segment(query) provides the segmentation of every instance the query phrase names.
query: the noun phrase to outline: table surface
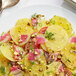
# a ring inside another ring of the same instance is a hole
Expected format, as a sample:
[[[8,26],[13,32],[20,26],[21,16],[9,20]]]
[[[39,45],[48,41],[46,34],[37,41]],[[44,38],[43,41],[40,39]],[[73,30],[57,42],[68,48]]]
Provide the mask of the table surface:
[[[6,15],[12,12],[12,11],[16,11],[17,9],[21,9],[21,8],[33,5],[53,5],[62,7],[67,9],[71,11],[76,14],[76,9],[75,9],[72,7],[70,7],[72,6],[63,0],[20,0],[20,2],[16,5],[10,8],[6,9],[3,11],[2,15]]]

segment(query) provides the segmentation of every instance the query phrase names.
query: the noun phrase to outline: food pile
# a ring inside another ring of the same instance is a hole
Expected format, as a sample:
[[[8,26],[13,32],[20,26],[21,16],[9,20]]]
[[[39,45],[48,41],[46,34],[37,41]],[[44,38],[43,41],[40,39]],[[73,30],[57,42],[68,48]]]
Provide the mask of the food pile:
[[[76,36],[73,29],[72,30],[72,26],[70,22],[64,18],[56,15],[52,18],[48,20],[45,19],[44,15],[38,14],[33,14],[30,19],[26,18],[25,18],[18,20],[15,26],[7,32],[5,33],[3,32],[0,37],[0,76],[76,76]]]

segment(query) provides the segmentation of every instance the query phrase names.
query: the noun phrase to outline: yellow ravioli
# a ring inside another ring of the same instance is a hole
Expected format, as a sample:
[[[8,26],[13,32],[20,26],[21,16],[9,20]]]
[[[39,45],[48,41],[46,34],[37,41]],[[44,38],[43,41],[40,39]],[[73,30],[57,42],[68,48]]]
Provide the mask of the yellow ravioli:
[[[61,53],[63,56],[62,55],[62,60],[67,67],[71,69],[72,69],[76,68],[76,54],[73,52],[76,51],[76,49],[74,50],[71,48],[74,47],[76,48],[76,44],[73,44],[69,43],[61,52]]]
[[[45,57],[43,55],[39,58],[40,60],[40,64],[38,63],[34,63],[31,67],[31,72],[29,72],[30,76],[35,76],[33,75],[39,76],[43,76],[46,69],[46,64]]]
[[[73,32],[72,25],[68,20],[63,17],[57,16],[55,15],[54,17],[50,19],[51,24],[58,25],[62,27],[64,30],[65,28],[65,30],[70,38],[71,35],[72,37]]]
[[[63,49],[67,44],[68,40],[68,36],[65,30],[60,26],[56,25],[52,25],[51,27],[50,25],[46,31],[48,31],[48,34],[50,32],[54,34],[53,38],[55,39],[53,40],[51,40],[51,39],[46,42],[45,44],[49,51],[49,49],[52,49],[54,51],[59,51]]]
[[[13,49],[12,49],[10,44],[8,44],[4,43],[6,44],[1,45],[0,49],[2,54],[3,54],[4,57],[11,61],[15,61],[13,57]]]
[[[54,75],[59,74],[59,70],[58,70],[61,65],[61,62],[52,62],[51,64],[47,65],[48,68],[45,72],[45,76],[56,76]]]
[[[20,35],[30,35],[34,32],[32,28],[29,26],[17,26],[13,27],[10,31],[10,34],[13,40],[17,45],[20,39]]]

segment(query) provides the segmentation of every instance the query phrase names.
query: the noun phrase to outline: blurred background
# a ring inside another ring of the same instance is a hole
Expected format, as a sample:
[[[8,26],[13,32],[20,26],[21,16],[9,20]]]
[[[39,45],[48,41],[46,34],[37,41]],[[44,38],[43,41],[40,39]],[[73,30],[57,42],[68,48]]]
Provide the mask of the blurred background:
[[[11,12],[13,11],[11,10],[15,11],[15,10],[23,8],[28,6],[35,5],[51,5],[60,6],[69,10],[76,14],[76,6],[76,0],[74,0],[75,1],[74,3],[73,1],[73,0],[19,0],[21,1],[16,5],[10,8],[4,10],[3,13],[3,14],[7,13],[7,14]]]

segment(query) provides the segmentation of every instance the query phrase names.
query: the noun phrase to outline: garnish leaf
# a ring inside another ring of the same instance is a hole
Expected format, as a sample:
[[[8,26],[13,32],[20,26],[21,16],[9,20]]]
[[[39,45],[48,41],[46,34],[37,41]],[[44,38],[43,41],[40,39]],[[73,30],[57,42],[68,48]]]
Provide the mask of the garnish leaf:
[[[32,64],[33,65],[34,65],[34,61],[30,63]]]
[[[2,66],[0,68],[1,73],[4,75],[5,75],[5,68],[6,67]]]
[[[76,76],[76,73],[74,73],[73,76]]]
[[[49,39],[53,39],[52,36],[54,36],[54,34],[51,32],[48,33],[48,31],[46,31],[46,33],[45,33],[45,38],[47,38],[49,40]],[[55,39],[55,38],[54,39]]]
[[[51,71],[45,72],[48,74],[46,75],[50,75]]]
[[[33,50],[32,44],[30,47],[30,50]]]
[[[36,13],[35,13],[31,16],[34,18],[36,18]]]

